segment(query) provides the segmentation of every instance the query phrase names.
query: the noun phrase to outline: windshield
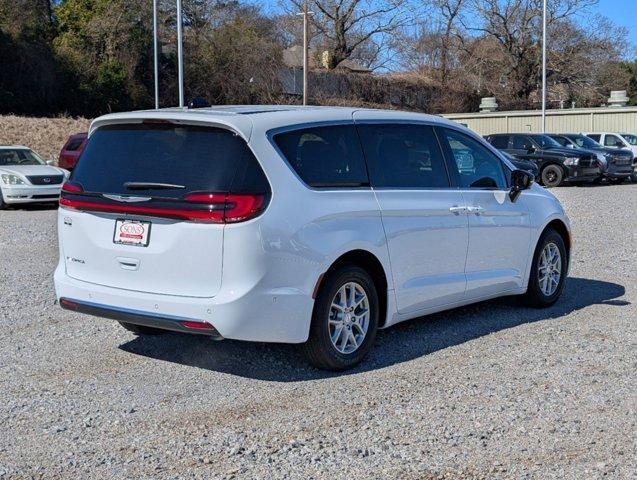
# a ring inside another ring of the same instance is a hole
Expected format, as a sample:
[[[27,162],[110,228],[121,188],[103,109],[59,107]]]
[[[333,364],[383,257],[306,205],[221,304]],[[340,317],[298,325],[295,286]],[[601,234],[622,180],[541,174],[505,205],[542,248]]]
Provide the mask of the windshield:
[[[623,134],[621,135],[629,144],[633,145],[637,145],[637,135],[627,134]]]
[[[33,151],[26,149],[0,149],[0,166],[19,165],[44,165],[47,163]]]
[[[598,149],[602,146],[599,143],[584,135],[569,135],[568,138],[570,138],[577,146],[581,148]]]
[[[563,147],[559,143],[552,138],[547,135],[531,135],[531,138],[536,142],[543,148],[547,149],[552,148],[558,148]]]

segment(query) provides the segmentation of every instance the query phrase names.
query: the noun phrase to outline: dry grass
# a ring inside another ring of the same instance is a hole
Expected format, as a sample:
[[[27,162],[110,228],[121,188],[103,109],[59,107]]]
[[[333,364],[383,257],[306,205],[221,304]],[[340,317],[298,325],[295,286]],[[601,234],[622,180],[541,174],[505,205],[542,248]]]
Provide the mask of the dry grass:
[[[10,145],[15,144],[27,146],[35,151],[45,159],[57,161],[60,150],[70,134],[88,130],[90,120],[83,118],[72,118],[66,117],[50,118],[23,117],[12,115],[0,116],[0,145]]]

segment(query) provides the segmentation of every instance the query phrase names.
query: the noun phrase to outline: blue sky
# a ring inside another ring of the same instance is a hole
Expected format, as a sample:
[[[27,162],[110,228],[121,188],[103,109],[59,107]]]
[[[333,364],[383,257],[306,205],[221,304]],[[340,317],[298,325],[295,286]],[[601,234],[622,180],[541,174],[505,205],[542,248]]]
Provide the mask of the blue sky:
[[[593,10],[611,19],[616,24],[627,28],[631,42],[635,45],[637,45],[637,2],[634,0],[599,0],[599,3]]]
[[[627,28],[631,42],[637,46],[637,0],[599,0],[599,4],[591,9],[591,13],[599,13],[613,20],[616,24]],[[279,0],[252,0],[256,3],[262,4],[267,11],[276,11],[279,7]],[[579,14],[584,19],[585,15]]]

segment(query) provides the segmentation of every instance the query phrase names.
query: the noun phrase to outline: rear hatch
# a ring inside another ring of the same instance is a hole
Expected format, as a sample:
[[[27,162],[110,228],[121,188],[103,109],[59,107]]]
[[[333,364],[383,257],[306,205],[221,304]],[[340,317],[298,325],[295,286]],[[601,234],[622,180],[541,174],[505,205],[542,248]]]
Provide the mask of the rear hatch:
[[[270,189],[261,167],[243,139],[227,129],[178,124],[163,121],[102,126],[93,132],[69,182],[64,186],[61,199],[60,232],[67,274],[74,279],[107,286],[143,292],[194,297],[213,297],[221,288],[224,228],[225,223],[246,221],[260,214],[265,208],[269,199]]]

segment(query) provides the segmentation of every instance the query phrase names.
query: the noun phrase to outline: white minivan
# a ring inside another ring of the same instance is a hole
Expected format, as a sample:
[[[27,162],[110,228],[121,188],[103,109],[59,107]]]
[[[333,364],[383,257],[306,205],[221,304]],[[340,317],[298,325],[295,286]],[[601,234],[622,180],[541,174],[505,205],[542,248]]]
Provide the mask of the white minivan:
[[[372,347],[377,330],[404,320],[499,296],[524,294],[527,303],[537,307],[551,306],[562,293],[568,268],[571,243],[569,222],[558,200],[469,129],[438,117],[414,113],[346,108],[275,106],[231,106],[199,109],[171,109],[109,114],[93,121],[84,153],[63,190],[58,214],[60,259],[55,275],[56,294],[63,308],[117,320],[135,334],[150,334],[168,330],[241,340],[302,344],[309,361],[320,368],[340,370],[356,365]]]

